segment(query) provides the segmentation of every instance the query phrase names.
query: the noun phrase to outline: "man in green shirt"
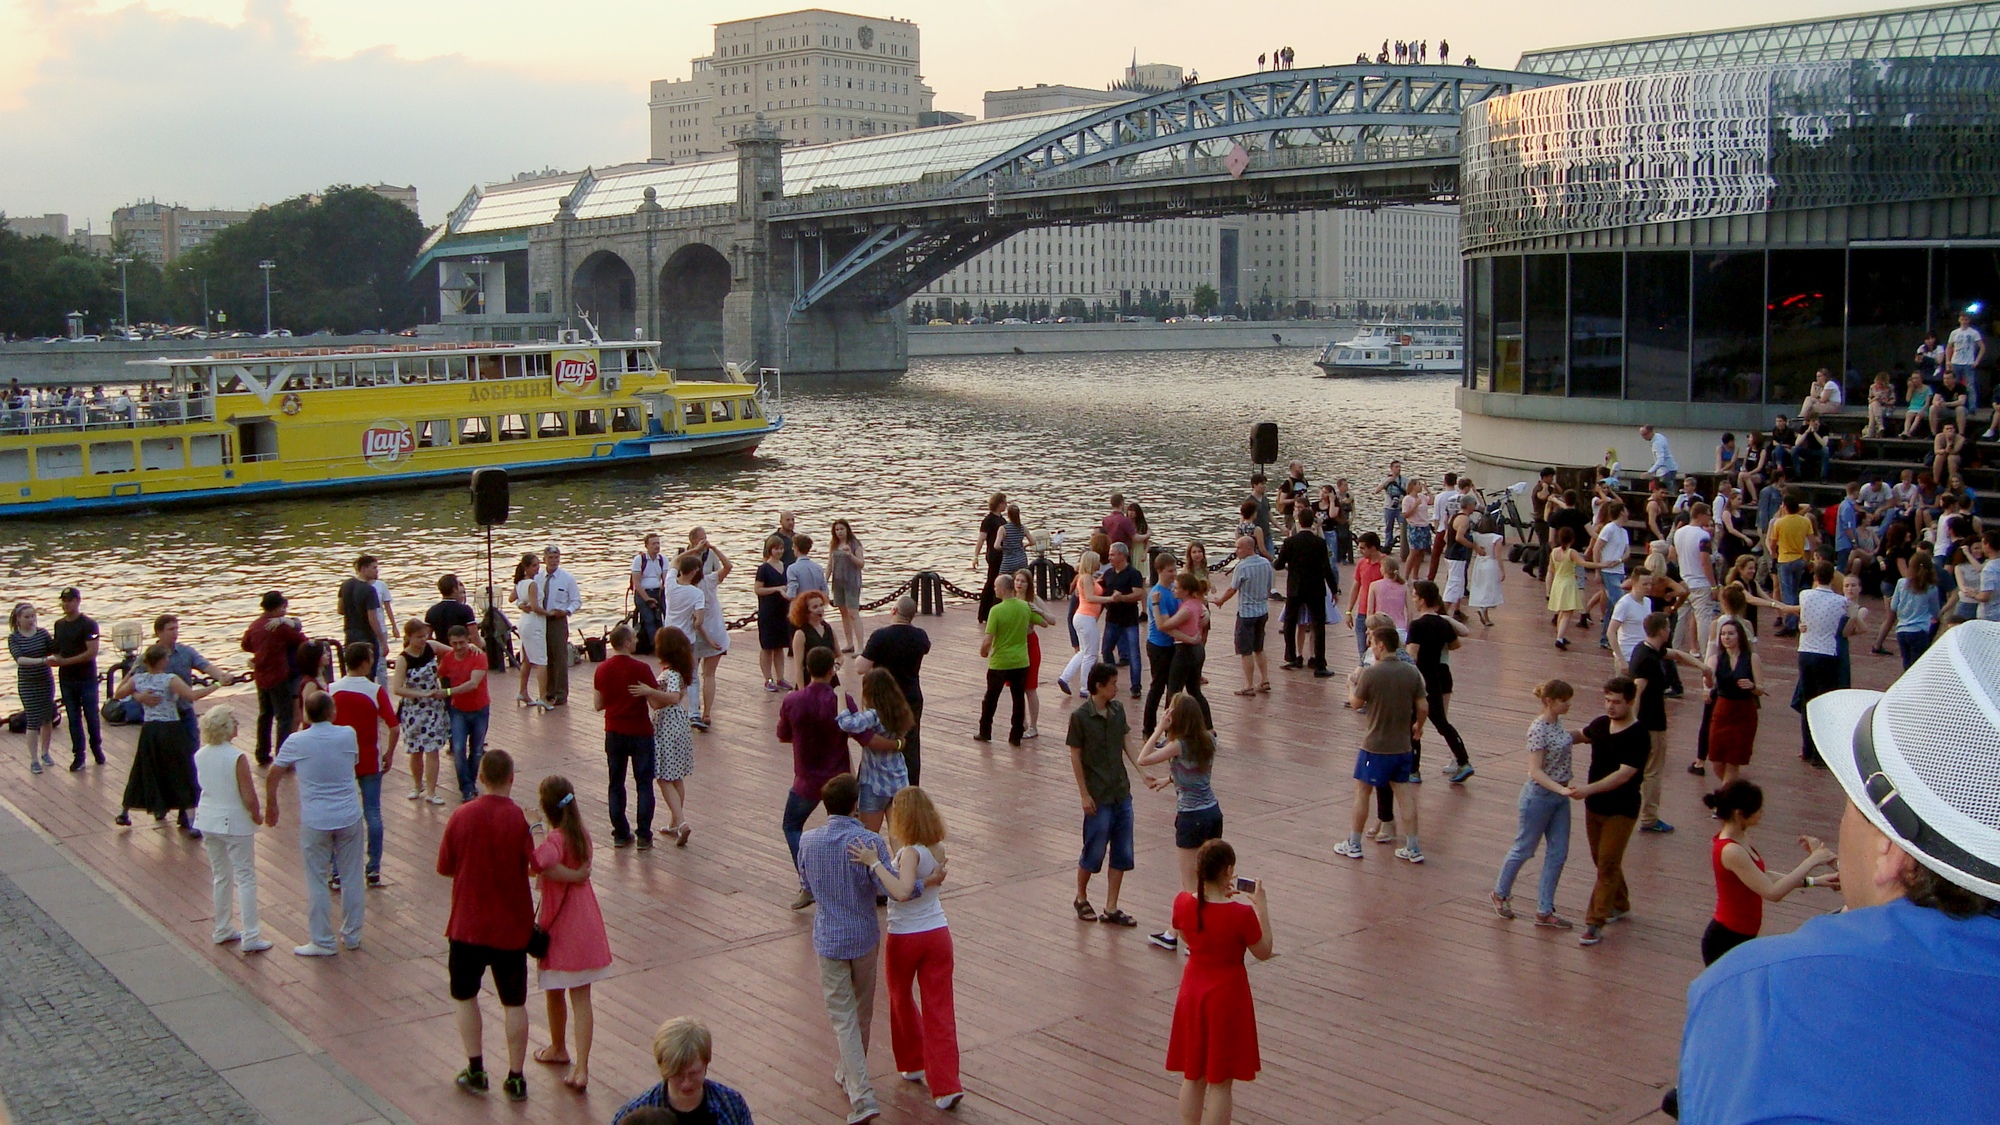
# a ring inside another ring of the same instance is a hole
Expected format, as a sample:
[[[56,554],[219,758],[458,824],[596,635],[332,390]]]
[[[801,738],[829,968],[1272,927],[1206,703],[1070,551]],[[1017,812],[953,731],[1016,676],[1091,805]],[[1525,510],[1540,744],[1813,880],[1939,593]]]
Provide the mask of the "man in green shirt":
[[[1002,600],[989,611],[980,653],[988,659],[987,683],[981,709],[977,740],[991,741],[993,722],[1000,692],[1004,686],[1010,691],[1012,706],[1009,743],[1019,747],[1024,734],[1025,696],[1030,671],[1028,633],[1037,621],[1045,625],[1050,621],[1016,591],[1012,576],[1002,574],[995,579],[995,593]]]
[[[1133,868],[1133,818],[1130,783],[1123,759],[1129,759],[1150,787],[1157,781],[1142,768],[1129,742],[1129,726],[1117,694],[1117,667],[1100,662],[1087,674],[1088,696],[1070,715],[1067,741],[1083,811],[1083,850],[1078,864],[1076,897],[1073,904],[1078,919],[1131,927],[1137,921],[1117,907],[1124,873]],[[1102,869],[1107,849],[1111,855],[1106,908],[1100,915],[1087,900],[1091,877]]]

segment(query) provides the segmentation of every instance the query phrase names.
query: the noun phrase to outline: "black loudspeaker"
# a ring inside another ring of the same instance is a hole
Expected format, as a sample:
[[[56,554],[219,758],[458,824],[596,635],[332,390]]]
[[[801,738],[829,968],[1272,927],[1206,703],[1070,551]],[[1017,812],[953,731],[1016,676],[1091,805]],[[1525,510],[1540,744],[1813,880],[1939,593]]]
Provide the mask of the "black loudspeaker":
[[[490,526],[507,523],[509,515],[509,478],[506,470],[499,468],[482,468],[474,471],[471,480],[471,495],[475,520],[479,526]]]
[[[1274,464],[1278,458],[1278,427],[1277,422],[1255,422],[1252,431],[1250,445],[1252,462],[1261,465]]]

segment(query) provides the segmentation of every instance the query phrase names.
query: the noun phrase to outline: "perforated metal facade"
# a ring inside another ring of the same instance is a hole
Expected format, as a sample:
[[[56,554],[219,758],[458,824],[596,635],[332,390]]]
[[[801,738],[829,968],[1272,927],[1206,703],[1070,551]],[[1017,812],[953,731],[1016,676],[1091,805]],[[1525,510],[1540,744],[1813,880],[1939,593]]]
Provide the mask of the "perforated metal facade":
[[[1962,3],[1875,12],[1650,39],[1638,39],[1531,51],[1521,56],[1518,70],[1588,79],[1753,64],[1841,61],[1870,58],[2000,55],[2000,0],[1972,0]]]

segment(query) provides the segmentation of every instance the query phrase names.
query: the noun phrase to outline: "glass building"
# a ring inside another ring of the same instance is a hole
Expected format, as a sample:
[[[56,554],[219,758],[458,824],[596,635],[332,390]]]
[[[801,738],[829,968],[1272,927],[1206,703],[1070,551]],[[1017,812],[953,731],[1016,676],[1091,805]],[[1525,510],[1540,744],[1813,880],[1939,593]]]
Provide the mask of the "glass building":
[[[1717,433],[1767,426],[1773,413],[1795,414],[1817,368],[1844,373],[1851,402],[1876,372],[1907,373],[1925,332],[1947,333],[1961,311],[1975,307],[1989,342],[2000,297],[2000,57],[1931,57],[1777,63],[1646,73],[1525,91],[1468,109],[1463,130],[1462,224],[1469,353],[1460,401],[1472,460],[1508,472],[1543,463],[1593,464],[1622,444],[1644,466],[1633,427],[1647,421],[1670,431],[1684,468],[1704,467]],[[1691,37],[1690,42],[1752,41],[1760,30]],[[1930,15],[2000,10],[2000,3],[1929,10]]]

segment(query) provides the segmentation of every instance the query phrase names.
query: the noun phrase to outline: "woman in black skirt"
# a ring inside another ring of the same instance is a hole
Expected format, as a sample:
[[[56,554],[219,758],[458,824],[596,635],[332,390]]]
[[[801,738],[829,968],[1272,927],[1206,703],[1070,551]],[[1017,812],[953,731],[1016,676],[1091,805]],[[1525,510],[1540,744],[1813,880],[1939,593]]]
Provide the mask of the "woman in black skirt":
[[[783,558],[788,543],[774,534],[765,541],[765,555],[754,579],[757,601],[757,616],[761,667],[767,692],[791,691],[794,685],[785,680],[785,670],[791,647],[791,627],[788,617],[790,602],[786,595],[787,579]]]
[[[982,550],[986,568],[978,606],[978,619],[983,625],[990,610],[998,601],[994,587],[1004,556],[1004,535],[1008,522],[1004,514],[1008,505],[1004,493],[994,493],[989,499],[987,514],[981,522],[975,557],[976,564]]]
[[[164,669],[171,653],[165,646],[155,644],[142,654],[143,670],[125,677],[113,692],[114,698],[137,697],[142,705],[144,721],[115,824],[130,826],[129,809],[142,808],[152,813],[156,821],[164,819],[166,809],[177,809],[179,827],[191,839],[201,839],[201,833],[193,827],[189,816],[200,798],[192,761],[195,748],[179,718],[177,700],[197,701],[218,689],[219,681],[197,689]]]

